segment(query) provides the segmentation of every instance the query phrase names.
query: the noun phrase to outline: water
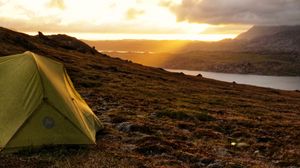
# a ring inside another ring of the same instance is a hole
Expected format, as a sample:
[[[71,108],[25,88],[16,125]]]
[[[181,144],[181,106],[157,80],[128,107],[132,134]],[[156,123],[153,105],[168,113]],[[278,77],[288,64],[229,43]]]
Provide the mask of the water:
[[[279,89],[284,90],[300,90],[300,76],[293,77],[289,76],[271,76],[255,75],[239,74],[221,73],[211,72],[199,71],[183,70],[179,70],[167,69],[167,71],[174,72],[182,72],[187,75],[190,75],[195,76],[199,74],[201,74],[203,77],[222,81],[231,82],[235,81],[236,82],[240,84],[245,84],[263,87]]]
[[[103,53],[111,53],[126,54],[155,54],[155,52],[147,51],[132,51],[118,50],[117,51],[111,50],[98,50],[98,52]]]

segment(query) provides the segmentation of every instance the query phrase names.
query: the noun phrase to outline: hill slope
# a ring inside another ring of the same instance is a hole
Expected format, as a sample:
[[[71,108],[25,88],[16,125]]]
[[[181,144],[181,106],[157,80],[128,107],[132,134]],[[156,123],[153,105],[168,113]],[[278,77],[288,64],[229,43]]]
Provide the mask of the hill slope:
[[[278,33],[285,32],[293,32],[298,31],[299,33],[300,27],[300,26],[254,26],[247,31],[241,34],[237,37],[235,38],[238,40],[252,40],[265,36],[270,36],[274,35]]]
[[[268,52],[287,53],[291,54],[300,53],[300,26],[255,26],[248,30],[247,32],[243,33],[236,38],[236,42],[238,40],[247,41],[242,49],[243,50],[255,52],[261,51],[259,52]]]
[[[0,55],[14,54],[29,50],[64,62],[68,72],[77,89],[105,125],[105,130],[97,135],[97,145],[86,147],[68,147],[64,146],[50,147],[45,147],[39,150],[30,150],[8,155],[0,154],[0,167],[164,167],[257,167],[271,167],[300,166],[300,144],[299,140],[300,130],[300,92],[290,92],[222,82],[175,73],[170,73],[163,70],[144,66],[113,58],[94,51],[76,39],[62,35],[53,36],[61,42],[54,42],[52,37],[36,36],[30,36],[1,28],[0,35]]]
[[[233,40],[227,40],[211,44],[209,44],[220,48],[216,50],[210,50],[201,49],[189,52],[179,53],[173,55],[169,60],[164,63],[163,67],[179,69],[185,69],[200,70],[220,72],[250,74],[273,75],[300,76],[300,26],[255,26],[246,32],[243,33]]]

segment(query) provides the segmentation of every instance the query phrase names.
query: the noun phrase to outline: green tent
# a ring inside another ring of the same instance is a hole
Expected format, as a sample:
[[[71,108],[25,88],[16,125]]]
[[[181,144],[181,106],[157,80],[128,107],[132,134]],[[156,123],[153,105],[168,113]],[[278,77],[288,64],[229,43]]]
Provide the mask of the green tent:
[[[62,63],[53,60],[30,52],[26,52],[22,54],[0,57],[0,150],[6,151],[20,149],[24,147],[31,147],[47,145],[62,144],[95,144],[95,134],[102,126],[99,120],[85,102],[76,91]]]

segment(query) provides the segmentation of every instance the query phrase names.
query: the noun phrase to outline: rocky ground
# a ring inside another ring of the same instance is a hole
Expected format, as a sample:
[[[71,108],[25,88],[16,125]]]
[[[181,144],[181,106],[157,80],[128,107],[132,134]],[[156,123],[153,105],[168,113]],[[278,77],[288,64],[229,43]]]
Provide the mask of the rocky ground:
[[[19,53],[28,50],[59,60],[65,63],[67,70],[76,88],[104,124],[105,128],[97,134],[97,145],[85,146],[49,146],[38,149],[28,149],[12,154],[0,154],[0,167],[208,167],[212,168],[223,167],[300,167],[300,91],[283,91],[230,83],[221,82],[200,77],[187,76],[180,73],[171,73],[160,69],[147,67],[107,56],[96,52],[92,48],[84,47],[78,51],[72,42],[63,45],[55,46],[55,38],[42,38],[41,35],[33,37],[0,29],[0,55]],[[63,40],[68,41],[70,37],[64,36]],[[21,38],[22,43],[15,38]]]

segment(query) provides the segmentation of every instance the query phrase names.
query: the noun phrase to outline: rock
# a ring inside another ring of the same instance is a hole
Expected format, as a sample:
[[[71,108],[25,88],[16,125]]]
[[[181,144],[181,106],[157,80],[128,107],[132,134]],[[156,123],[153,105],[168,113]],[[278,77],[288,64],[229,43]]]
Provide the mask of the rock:
[[[222,168],[226,166],[222,163],[217,161],[217,162],[212,163],[207,166],[207,168]]]
[[[202,74],[198,74],[197,77],[203,77]]]
[[[205,167],[206,165],[200,161],[196,163],[195,163],[193,167]]]
[[[149,113],[149,118],[152,119],[158,118],[157,117],[157,113],[151,113],[150,115]]]
[[[207,129],[199,128],[194,131],[194,136],[199,139],[222,139],[223,137],[223,135],[222,134],[211,129]]]
[[[201,160],[195,163],[190,167],[194,168],[207,167],[208,167],[208,165],[214,164],[214,162],[215,164],[214,159],[208,158],[202,158],[204,159],[199,159]]]
[[[249,147],[250,145],[244,142],[240,142],[235,145],[240,148],[246,147]]]
[[[128,118],[120,116],[121,115],[114,115],[109,117],[111,117],[111,122],[116,124],[121,123],[123,123],[127,121],[128,119]]]
[[[124,132],[128,132],[126,133],[131,132],[131,130],[132,124],[129,122],[123,122],[119,124],[118,123],[117,128],[118,130]]]
[[[231,135],[231,137],[236,138],[242,138],[240,137],[246,138],[250,138],[251,136],[252,135],[245,131],[238,131],[240,130],[233,132]]]
[[[146,134],[153,134],[154,132],[150,126],[141,125],[135,124],[133,124],[129,122],[123,122],[119,124],[118,123],[117,128],[118,130],[124,132],[128,133],[131,132],[138,132]]]
[[[123,145],[121,148],[122,150],[127,151],[132,151],[137,148],[136,145]]]
[[[200,160],[202,161],[201,162],[206,165],[208,165],[212,163],[214,163],[214,159],[210,158],[204,158]]]
[[[60,47],[69,50],[75,50],[82,53],[88,53],[93,54],[97,53],[97,51],[96,49],[91,47],[83,42],[73,37],[68,36],[63,34],[60,34],[56,35],[51,35],[46,37],[51,41],[51,44],[55,44],[55,47],[59,46]]]
[[[231,155],[226,148],[220,148],[222,147],[216,149],[216,154],[219,156],[225,157],[226,156],[230,156]]]
[[[194,124],[187,122],[179,122],[177,125],[178,128],[187,130],[192,131],[195,129],[195,124]]]
[[[158,144],[146,144],[142,145],[136,148],[136,151],[146,156],[151,155],[159,155],[170,152],[171,150],[172,152],[172,148],[169,147],[169,146]]]
[[[38,31],[38,35],[41,39],[42,38],[46,37],[42,32]]]
[[[182,162],[194,163],[199,162],[199,159],[191,153],[180,151],[182,152],[178,152],[176,155],[177,160],[184,161]]]
[[[260,143],[266,143],[272,141],[273,139],[269,137],[259,137],[258,139],[257,137],[257,142]]]
[[[233,168],[244,168],[247,167],[243,165],[238,163],[230,163],[229,162],[228,167]]]
[[[232,146],[240,148],[248,147],[251,146],[247,143],[243,142],[237,142],[233,141],[230,143],[231,145]],[[239,141],[239,140],[238,139],[238,141]]]

